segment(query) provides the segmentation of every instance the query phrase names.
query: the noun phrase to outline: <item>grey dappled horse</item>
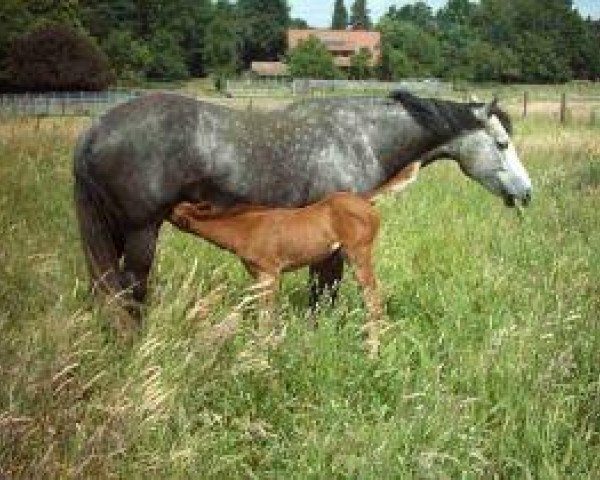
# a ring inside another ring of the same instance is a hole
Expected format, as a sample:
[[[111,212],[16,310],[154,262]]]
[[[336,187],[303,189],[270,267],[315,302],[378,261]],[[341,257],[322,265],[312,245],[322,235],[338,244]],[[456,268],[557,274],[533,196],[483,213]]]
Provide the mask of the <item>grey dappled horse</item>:
[[[173,94],[155,94],[142,97],[113,108],[82,134],[76,147],[74,165],[76,206],[83,246],[93,284],[109,293],[128,290],[135,302],[143,303],[160,227],[175,205],[182,201],[203,202],[225,208],[243,203],[270,206],[300,206],[312,203],[335,191],[348,191],[368,194],[385,184],[409,164],[417,162],[423,167],[441,158],[454,159],[464,173],[504,200],[507,205],[528,204],[531,194],[531,182],[518,157],[510,137],[511,125],[507,116],[496,104],[464,103],[419,98],[406,92],[397,92],[386,98],[340,98],[302,101],[278,112],[242,112]],[[342,276],[343,258],[336,254],[312,268],[311,304],[315,302],[324,288],[334,285]]]

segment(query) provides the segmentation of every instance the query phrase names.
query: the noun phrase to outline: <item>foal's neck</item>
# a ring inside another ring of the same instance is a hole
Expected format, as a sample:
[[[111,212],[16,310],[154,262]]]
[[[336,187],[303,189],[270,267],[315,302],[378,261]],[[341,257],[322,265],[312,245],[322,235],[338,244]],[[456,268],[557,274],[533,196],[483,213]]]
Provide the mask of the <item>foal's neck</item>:
[[[207,215],[200,218],[195,218],[192,229],[193,233],[199,236],[221,248],[231,251],[235,253],[240,247],[246,239],[246,233],[244,226],[244,217],[248,215],[251,210],[250,208],[246,208],[227,213],[223,212],[215,215]]]

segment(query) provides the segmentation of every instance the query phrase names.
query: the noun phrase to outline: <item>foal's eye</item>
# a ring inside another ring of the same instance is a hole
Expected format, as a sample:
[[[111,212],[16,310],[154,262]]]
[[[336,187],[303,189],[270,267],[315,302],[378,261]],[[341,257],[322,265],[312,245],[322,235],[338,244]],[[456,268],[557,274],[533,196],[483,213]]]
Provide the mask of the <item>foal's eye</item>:
[[[507,141],[497,141],[496,144],[498,149],[502,150],[506,150],[508,148],[509,144],[509,142]]]

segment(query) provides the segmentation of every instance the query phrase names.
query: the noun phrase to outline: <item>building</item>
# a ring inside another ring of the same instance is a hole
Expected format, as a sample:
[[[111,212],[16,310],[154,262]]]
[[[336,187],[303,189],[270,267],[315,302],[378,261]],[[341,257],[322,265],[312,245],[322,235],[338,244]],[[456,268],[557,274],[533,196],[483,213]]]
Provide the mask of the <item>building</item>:
[[[252,61],[250,71],[259,77],[272,78],[284,77],[288,76],[288,68],[286,64],[282,62]]]
[[[290,29],[287,33],[287,41],[288,49],[293,49],[301,42],[307,40],[312,36],[316,37],[323,43],[333,56],[335,65],[341,68],[346,68],[350,66],[350,60],[351,56],[362,48],[366,48],[371,54],[371,66],[378,65],[381,53],[381,37],[379,32],[360,30],[361,29],[348,30],[300,29]]]

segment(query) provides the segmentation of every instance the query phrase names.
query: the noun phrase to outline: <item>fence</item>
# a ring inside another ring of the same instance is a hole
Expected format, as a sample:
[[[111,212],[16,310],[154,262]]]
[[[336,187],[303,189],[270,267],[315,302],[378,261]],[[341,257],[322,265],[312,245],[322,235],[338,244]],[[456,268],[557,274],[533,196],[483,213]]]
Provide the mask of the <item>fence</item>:
[[[45,116],[53,115],[66,116],[70,115],[75,116],[81,115],[88,116],[99,115],[113,106],[141,95],[141,92],[121,91],[106,91],[102,92],[57,92],[34,94],[0,94],[0,115],[25,116]]]
[[[228,79],[226,83],[226,92],[229,96],[236,97],[283,97],[293,95],[293,82],[291,79],[279,78],[270,79],[266,78],[249,78],[247,79],[234,80]]]
[[[526,90],[522,95],[521,99],[517,102],[513,102],[513,114],[520,114],[523,118],[532,117],[550,117],[563,124],[565,124],[571,121],[582,122],[588,121],[593,125],[600,125],[600,96],[596,95],[583,95],[574,93],[536,94]],[[515,108],[518,102],[519,107]]]
[[[227,94],[233,97],[264,97],[297,96],[344,95],[380,94],[394,90],[407,90],[415,93],[433,96],[443,96],[452,92],[452,85],[435,79],[417,80],[407,80],[399,82],[392,82],[349,80],[283,79],[259,79],[227,80],[226,90]]]
[[[293,80],[278,79],[272,80],[252,79],[226,82],[229,95],[251,102],[253,98],[275,99],[275,105],[283,98],[291,99],[303,96],[356,95],[367,95],[380,96],[390,91],[400,89],[427,96],[468,100],[471,94],[466,90],[455,91],[451,84],[433,80],[416,80],[397,82],[356,81],[344,80],[319,80],[301,79]],[[548,89],[541,90],[537,89],[519,90],[514,87],[499,87],[498,94],[504,107],[514,116],[529,117],[545,117],[561,123],[573,122],[600,125],[600,85],[583,92],[562,93]],[[98,116],[115,105],[145,94],[144,91],[121,91],[100,92],[58,92],[38,94],[0,94],[0,116]],[[481,94],[481,98],[491,98],[492,91],[488,89],[486,93]],[[219,99],[217,103],[230,104],[226,98]]]

